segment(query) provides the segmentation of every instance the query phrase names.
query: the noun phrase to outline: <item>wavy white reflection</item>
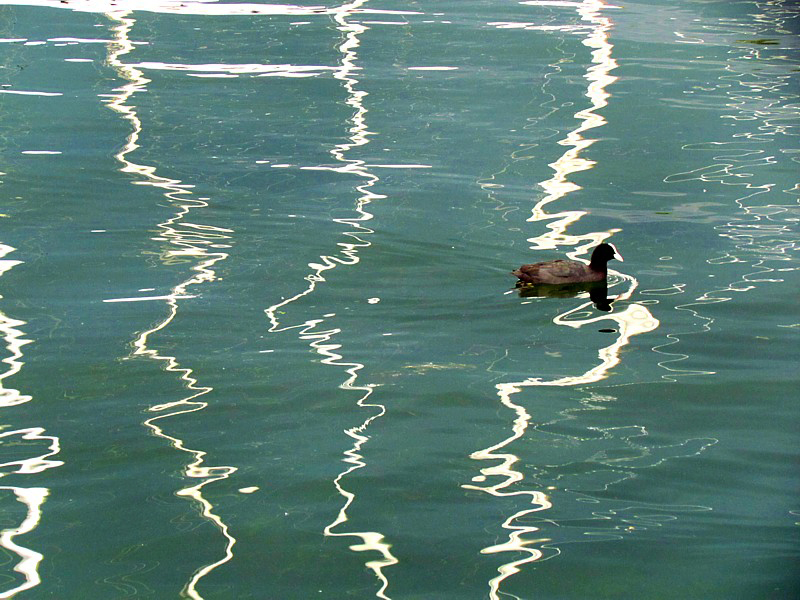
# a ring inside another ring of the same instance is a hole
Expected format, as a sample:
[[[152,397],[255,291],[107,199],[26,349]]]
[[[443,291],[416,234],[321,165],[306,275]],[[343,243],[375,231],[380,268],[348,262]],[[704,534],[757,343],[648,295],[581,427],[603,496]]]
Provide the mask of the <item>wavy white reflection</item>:
[[[356,538],[360,543],[351,545],[350,549],[358,552],[371,551],[380,556],[365,563],[381,583],[375,597],[387,599],[389,581],[384,569],[398,562],[383,534],[376,531],[339,531],[348,520],[348,512],[357,497],[345,487],[347,476],[367,466],[361,450],[370,437],[365,432],[371,423],[385,414],[385,406],[368,400],[375,388],[370,384],[357,384],[358,373],[365,367],[361,363],[345,361],[341,352],[341,344],[331,343],[342,330],[338,328],[321,329],[326,318],[309,319],[299,324],[283,325],[280,319],[285,307],[314,292],[319,284],[325,281],[324,273],[341,265],[352,266],[360,261],[359,252],[372,244],[365,237],[375,232],[365,224],[374,217],[366,208],[372,202],[386,197],[371,190],[379,180],[363,160],[348,158],[347,153],[367,144],[371,135],[366,122],[367,109],[363,103],[368,93],[358,88],[359,82],[355,75],[359,68],[356,64],[361,35],[369,29],[367,25],[349,20],[353,15],[364,11],[363,6],[368,0],[357,0],[329,10],[343,35],[343,40],[338,49],[341,54],[341,65],[333,72],[333,77],[341,81],[346,93],[346,102],[353,110],[346,142],[335,145],[330,151],[334,164],[301,167],[307,169],[322,170],[355,175],[364,181],[354,187],[358,195],[354,208],[355,217],[332,219],[350,229],[343,232],[349,241],[336,243],[339,249],[336,254],[320,256],[320,262],[309,263],[312,272],[305,277],[309,285],[299,292],[267,308],[265,312],[270,322],[269,332],[275,333],[296,329],[300,339],[308,341],[313,350],[323,357],[321,363],[345,369],[347,377],[339,389],[355,391],[360,394],[356,402],[359,407],[372,409],[376,411],[360,424],[344,431],[353,441],[352,447],[344,453],[343,461],[347,466],[334,480],[334,485],[344,501],[336,517],[323,531],[326,536]],[[424,165],[389,165],[398,168],[426,167]]]
[[[489,582],[490,597],[494,600],[506,595],[500,588],[505,580],[519,572],[523,565],[542,559],[544,555],[541,549],[549,540],[535,536],[539,527],[523,524],[525,516],[553,508],[552,501],[544,491],[533,489],[519,489],[524,479],[523,473],[514,466],[520,458],[505,448],[525,436],[531,421],[531,415],[522,405],[513,401],[512,396],[527,387],[542,386],[574,386],[600,381],[620,362],[620,352],[633,336],[652,331],[660,324],[643,305],[632,303],[620,310],[594,317],[587,310],[593,303],[587,302],[556,317],[553,323],[576,328],[606,320],[617,322],[617,336],[612,343],[598,351],[599,363],[585,372],[548,381],[534,375],[521,381],[501,383],[496,386],[501,404],[515,413],[511,436],[494,445],[470,455],[474,460],[500,462],[492,466],[481,468],[481,475],[472,479],[476,483],[484,483],[490,477],[500,477],[494,485],[463,485],[468,489],[479,490],[498,497],[527,496],[531,507],[517,511],[503,522],[502,527],[509,532],[507,540],[483,549],[484,554],[512,552],[521,556],[498,567],[498,575]],[[617,79],[610,73],[618,65],[612,56],[612,46],[609,35],[614,23],[600,12],[611,7],[600,0],[586,0],[582,2],[523,2],[532,6],[557,6],[576,10],[582,22],[580,26],[568,26],[496,23],[496,27],[567,33],[586,32],[582,43],[591,49],[591,63],[584,76],[588,83],[586,93],[591,106],[574,114],[578,125],[557,143],[568,148],[556,161],[550,164],[554,175],[539,184],[546,194],[533,207],[529,222],[546,222],[547,231],[529,240],[534,250],[554,249],[563,246],[572,247],[567,256],[578,260],[592,248],[616,233],[618,229],[575,235],[566,232],[588,212],[581,210],[567,210],[556,213],[545,212],[549,205],[580,189],[570,178],[572,174],[593,168],[595,162],[580,155],[597,140],[585,137],[585,133],[606,124],[604,117],[596,111],[606,106],[610,95],[606,88]],[[630,298],[637,286],[635,278],[620,275],[629,288],[616,299],[617,304]]]
[[[515,512],[502,523],[502,527],[509,532],[507,541],[484,548],[481,552],[487,554],[506,552],[522,553],[523,557],[518,560],[509,561],[498,568],[499,575],[490,581],[490,598],[495,600],[500,598],[500,586],[505,579],[519,572],[522,565],[541,559],[543,555],[542,551],[531,546],[549,541],[545,538],[534,538],[525,534],[533,534],[538,531],[538,527],[519,524],[523,518],[529,514],[550,509],[552,505],[546,493],[536,490],[527,490],[505,491],[509,487],[524,480],[524,474],[514,468],[520,457],[510,452],[499,452],[504,448],[524,436],[529,425],[531,416],[523,407],[512,402],[509,394],[501,394],[500,399],[502,404],[516,413],[511,436],[488,448],[474,452],[469,457],[475,460],[501,461],[494,466],[481,468],[481,475],[474,477],[473,481],[477,483],[485,482],[489,477],[503,477],[496,485],[483,486],[464,484],[462,488],[482,491],[498,497],[528,496],[533,507]]]
[[[142,62],[129,65],[130,67],[145,70],[177,71],[184,72],[188,75],[199,76],[211,76],[222,74],[229,76],[246,75],[264,77],[269,76],[292,77],[313,77],[328,72],[340,71],[339,67],[334,66],[314,65],[270,64],[226,64],[222,63],[208,64],[183,64],[156,62]]]
[[[26,335],[19,328],[27,323],[24,321],[13,319],[0,312],[0,333],[9,355],[1,361],[7,365],[6,370],[0,374],[0,407],[7,407],[25,403],[33,399],[30,395],[21,393],[18,389],[6,387],[4,380],[18,373],[24,365],[22,347],[33,341],[22,336]]]
[[[319,321],[300,331],[300,338],[309,341],[309,345],[323,358],[321,363],[344,368],[348,377],[339,387],[344,390],[352,390],[361,394],[356,403],[359,407],[376,409],[374,413],[359,425],[346,430],[345,433],[354,440],[353,446],[345,452],[344,462],[350,465],[335,478],[334,484],[338,492],[345,500],[335,519],[324,528],[324,535],[335,537],[354,537],[360,539],[361,543],[350,545],[352,551],[372,551],[380,554],[380,558],[367,561],[364,565],[371,570],[382,584],[376,593],[376,597],[389,600],[386,592],[390,582],[382,569],[399,562],[392,553],[384,535],[375,531],[337,531],[338,527],[348,521],[347,512],[356,498],[355,494],[347,490],[344,484],[349,475],[367,465],[361,452],[362,447],[369,439],[365,432],[371,423],[384,415],[386,410],[384,405],[367,401],[375,389],[372,384],[357,384],[358,372],[365,367],[360,363],[343,361],[343,356],[335,351],[341,349],[341,344],[329,343],[342,329],[335,328],[325,331],[314,330]]]
[[[736,216],[724,224],[715,226],[719,236],[728,240],[731,246],[729,251],[706,260],[709,265],[737,264],[748,271],[727,284],[704,291],[689,301],[676,305],[674,309],[688,312],[701,328],[667,335],[669,341],[652,349],[667,357],[658,364],[669,373],[663,377],[671,381],[680,376],[714,374],[710,371],[679,366],[690,356],[678,350],[682,337],[711,331],[715,318],[702,313],[704,306],[735,300],[736,295],[754,290],[765,284],[785,283],[784,273],[795,270],[800,241],[797,224],[800,214],[800,184],[785,177],[784,172],[796,172],[799,159],[795,133],[800,121],[799,95],[790,68],[798,65],[796,57],[775,54],[769,46],[738,44],[729,50],[730,56],[716,84],[684,90],[688,97],[713,94],[714,106],[720,105],[719,94],[726,96],[728,113],[720,115],[731,127],[731,136],[720,140],[689,143],[681,147],[702,166],[664,177],[665,184],[688,186],[701,187],[703,193],[716,186],[724,186],[738,209]],[[765,32],[786,31],[785,23],[797,17],[790,5],[777,1],[756,4],[762,12],[754,20]],[[662,296],[689,293],[687,283],[680,282],[664,289],[642,292]],[[795,319],[788,318],[784,327],[799,326]],[[776,181],[792,181],[784,190]],[[749,34],[760,39],[762,32]],[[695,43],[707,43],[698,37]]]
[[[39,566],[43,558],[42,554],[31,549],[18,545],[15,541],[16,537],[33,531],[38,525],[41,518],[41,508],[49,492],[48,488],[26,488],[6,486],[0,486],[0,489],[13,491],[18,501],[26,506],[27,515],[20,525],[16,527],[3,529],[0,533],[0,547],[19,557],[19,561],[14,567],[14,571],[21,574],[24,578],[24,582],[10,589],[0,592],[0,598],[12,598],[21,592],[37,586],[42,582],[38,570]]]
[[[139,11],[179,15],[230,16],[241,15],[246,16],[275,15],[298,16],[331,15],[335,17],[342,13],[342,7],[310,6],[301,6],[288,4],[218,2],[214,0],[4,0],[4,4],[13,5],[39,6],[85,12],[92,12],[124,17],[135,11]],[[415,11],[380,9],[367,9],[353,6],[358,3],[354,2],[343,6],[354,7],[346,9],[349,14],[408,15],[423,14]]]
[[[0,490],[7,490],[13,492],[17,500],[26,507],[26,516],[19,525],[3,529],[0,533],[0,546],[19,559],[12,569],[25,579],[11,588],[0,592],[0,598],[12,598],[21,592],[37,586],[41,583],[39,567],[44,555],[36,551],[18,544],[16,538],[31,532],[38,526],[42,516],[42,507],[49,492],[49,488],[12,486],[0,485]],[[60,452],[59,438],[45,434],[44,428],[35,427],[24,429],[0,432],[0,445],[6,442],[19,446],[25,441],[34,443],[43,442],[47,445],[47,450],[36,456],[0,463],[0,478],[13,474],[22,475],[36,474],[48,469],[63,465],[62,461],[51,458]]]
[[[178,400],[150,407],[149,411],[162,413],[143,421],[153,434],[166,440],[176,449],[189,455],[190,461],[185,468],[184,476],[198,482],[175,493],[195,501],[199,507],[201,517],[213,525],[225,538],[224,551],[219,559],[196,570],[181,592],[186,596],[196,600],[203,598],[197,588],[203,577],[233,558],[233,548],[236,542],[227,525],[215,511],[213,505],[203,494],[203,488],[211,483],[228,477],[237,470],[232,466],[206,466],[206,451],[188,447],[185,441],[166,432],[160,421],[205,409],[209,403],[199,399],[214,389],[200,385],[191,368],[182,367],[176,357],[164,355],[148,346],[151,337],[168,327],[178,314],[179,300],[194,297],[187,291],[194,286],[215,281],[214,265],[228,257],[227,253],[210,249],[227,248],[232,231],[211,225],[193,223],[185,220],[191,211],[208,205],[204,199],[189,197],[191,185],[157,175],[155,167],[132,162],[127,156],[139,147],[138,141],[143,125],[129,99],[136,93],[145,91],[149,80],[135,67],[124,64],[121,59],[135,48],[128,35],[136,20],[118,13],[108,15],[119,24],[113,29],[115,42],[109,45],[108,63],[128,82],[111,95],[107,105],[130,123],[132,130],[123,147],[114,157],[122,164],[120,171],[137,176],[134,184],[151,186],[161,189],[175,210],[173,216],[157,225],[161,233],[154,240],[168,243],[160,258],[164,264],[193,260],[192,275],[171,290],[169,294],[154,298],[167,300],[168,314],[160,323],[140,334],[133,342],[133,356],[142,356],[163,363],[165,371],[176,374],[182,382],[189,395]],[[112,300],[131,302],[134,298]]]
[[[43,558],[42,554],[17,543],[16,538],[31,532],[38,526],[42,515],[42,506],[49,492],[48,488],[1,485],[0,489],[12,492],[18,501],[26,506],[26,516],[19,525],[5,528],[0,532],[0,547],[19,559],[12,569],[24,578],[20,583],[8,582],[10,588],[0,591],[0,598],[11,598],[24,591],[38,586],[41,582],[39,566]],[[22,429],[3,431],[0,435],[0,446],[16,447],[27,446],[23,441],[36,443],[45,442],[48,449],[41,454],[0,463],[0,478],[13,474],[20,475],[37,474],[47,469],[60,466],[64,462],[51,458],[60,452],[59,438],[45,434],[45,430],[39,426]],[[5,368],[0,374],[0,408],[7,408],[29,402],[33,397],[6,386],[6,380],[19,373],[24,365],[23,347],[31,342],[20,328],[27,323],[11,318],[0,311],[0,331],[7,356],[1,360]],[[5,257],[16,249],[0,242],[0,276],[23,262]]]
[[[601,0],[586,0],[580,3],[572,2],[556,4],[574,8],[590,30],[582,43],[591,49],[591,63],[584,76],[588,83],[586,93],[591,103],[590,107],[575,113],[574,117],[580,121],[558,144],[569,148],[550,166],[554,172],[551,178],[539,184],[546,193],[533,207],[529,222],[553,221],[547,224],[549,231],[528,240],[534,250],[556,249],[560,246],[577,246],[568,255],[575,259],[620,230],[616,229],[605,232],[594,232],[578,236],[566,234],[567,229],[588,213],[581,210],[564,211],[552,214],[545,213],[545,207],[582,187],[569,180],[571,174],[593,168],[596,162],[581,156],[582,152],[595,143],[595,139],[583,137],[585,132],[606,125],[606,119],[596,111],[607,106],[609,95],[605,88],[617,80],[610,72],[618,66],[612,55],[613,46],[608,39],[614,22],[608,17],[602,15],[601,11],[610,7]],[[541,4],[536,1],[525,4]]]
[[[0,312],[0,332],[9,355],[1,361],[7,365],[7,369],[0,374],[0,408],[24,403],[31,400],[31,396],[14,389],[5,387],[5,380],[19,372],[24,364],[22,360],[23,356],[22,347],[33,341],[25,338],[23,333],[19,328],[25,325],[24,321],[11,318]],[[0,242],[0,276],[22,262],[22,261],[4,258],[16,249]]]

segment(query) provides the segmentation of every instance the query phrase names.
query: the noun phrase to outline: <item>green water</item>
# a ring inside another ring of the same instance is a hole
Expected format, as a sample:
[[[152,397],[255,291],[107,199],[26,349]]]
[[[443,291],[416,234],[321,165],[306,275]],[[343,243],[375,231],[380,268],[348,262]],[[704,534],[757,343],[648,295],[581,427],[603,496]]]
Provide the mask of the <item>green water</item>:
[[[0,373],[0,598],[348,599],[789,599],[799,594],[798,359],[800,61],[797,6],[789,1],[505,2],[355,2],[342,6],[26,0],[0,3],[0,326],[3,340]],[[626,261],[611,263],[608,313],[586,297],[540,298],[519,295],[508,272],[520,264],[570,255],[584,259],[599,241],[612,240]]]

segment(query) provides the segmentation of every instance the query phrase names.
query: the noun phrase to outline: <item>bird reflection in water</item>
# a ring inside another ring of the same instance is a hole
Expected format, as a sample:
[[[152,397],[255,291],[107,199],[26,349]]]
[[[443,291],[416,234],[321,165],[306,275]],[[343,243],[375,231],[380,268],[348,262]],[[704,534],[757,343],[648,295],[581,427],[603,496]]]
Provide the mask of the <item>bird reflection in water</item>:
[[[597,310],[610,313],[612,304],[617,297],[608,298],[608,286],[605,281],[589,283],[555,284],[526,284],[520,281],[516,285],[520,297],[529,298],[535,297],[540,298],[558,298],[589,297]]]

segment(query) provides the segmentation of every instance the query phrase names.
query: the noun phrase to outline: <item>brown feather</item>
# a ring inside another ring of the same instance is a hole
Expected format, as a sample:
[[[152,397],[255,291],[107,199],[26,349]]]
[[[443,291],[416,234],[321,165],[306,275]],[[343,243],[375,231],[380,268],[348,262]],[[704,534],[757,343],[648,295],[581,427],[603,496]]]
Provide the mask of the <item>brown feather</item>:
[[[609,244],[601,244],[595,248],[589,265],[576,261],[559,259],[551,261],[523,265],[512,272],[522,283],[529,284],[563,285],[573,283],[588,283],[605,281],[607,277],[607,262],[613,258],[621,260],[621,256],[617,253],[615,248]]]

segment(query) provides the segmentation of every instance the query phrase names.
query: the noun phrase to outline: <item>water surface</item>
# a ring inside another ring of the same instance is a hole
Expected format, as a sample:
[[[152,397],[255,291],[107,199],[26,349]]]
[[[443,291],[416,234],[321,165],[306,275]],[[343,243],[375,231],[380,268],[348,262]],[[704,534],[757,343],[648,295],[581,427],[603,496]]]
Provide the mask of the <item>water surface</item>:
[[[797,7],[789,1],[509,2],[486,1],[278,5],[253,3],[18,0],[0,3],[0,193],[0,328],[4,340],[0,384],[2,598],[439,598],[792,598],[798,594],[798,356],[800,63]],[[610,311],[598,310],[589,297],[541,298],[519,295],[508,272],[521,263],[567,256],[582,260],[601,241],[614,241],[626,262],[611,264]]]

